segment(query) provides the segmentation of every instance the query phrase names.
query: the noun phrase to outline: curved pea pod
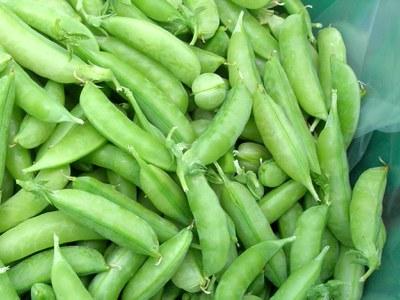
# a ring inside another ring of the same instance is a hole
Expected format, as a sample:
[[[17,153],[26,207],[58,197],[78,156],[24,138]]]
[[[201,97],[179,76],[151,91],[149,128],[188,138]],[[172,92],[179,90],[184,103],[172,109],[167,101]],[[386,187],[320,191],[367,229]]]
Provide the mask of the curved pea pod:
[[[273,223],[280,218],[289,210],[304,196],[306,192],[306,188],[301,184],[293,180],[289,180],[289,181],[274,189],[269,192],[261,199],[259,203],[260,207],[263,212],[269,223]]]
[[[53,233],[58,234],[62,243],[64,243],[81,240],[87,240],[104,239],[100,235],[88,228],[77,224],[70,218],[58,211],[42,214],[27,220],[21,223],[4,233],[0,237],[0,259],[6,264],[23,258],[43,249],[51,247],[53,240]]]
[[[117,299],[126,284],[143,264],[145,260],[145,256],[134,253],[129,249],[113,245],[110,251],[106,256],[107,263],[110,267],[109,269],[96,275],[90,283],[88,289],[93,298],[99,300]]]
[[[354,187],[350,207],[350,226],[352,239],[355,249],[359,251],[361,255],[365,260],[365,264],[368,266],[368,270],[359,280],[364,281],[379,267],[381,251],[377,245],[377,241],[381,225],[382,203],[387,181],[388,166],[383,166],[369,169],[363,172],[358,179]]]
[[[21,299],[19,298],[17,293],[10,280],[8,274],[8,268],[4,266],[4,265],[0,260],[0,289],[1,291],[2,299],[9,300],[17,300]]]
[[[183,21],[184,19],[177,9],[174,5],[172,5],[171,1],[159,0],[154,1],[138,0],[133,0],[132,3],[140,9],[145,15],[154,20],[161,22],[166,22]]]
[[[137,199],[137,187],[125,179],[121,176],[112,171],[108,170],[106,171],[108,180],[110,184],[114,186],[117,191],[133,200]]]
[[[313,34],[312,28],[312,24],[310,15],[307,10],[307,7],[303,4],[301,0],[283,0],[283,4],[286,10],[291,14],[298,14],[302,16],[307,32],[308,37],[313,44],[315,42],[315,38]]]
[[[80,104],[86,115],[89,120],[97,130],[109,140],[129,153],[130,147],[134,147],[137,152],[146,160],[168,170],[174,170],[174,160],[165,145],[159,140],[149,133],[139,127],[113,105],[101,91],[93,83],[87,82],[80,96]]]
[[[312,135],[297,101],[297,99],[287,76],[279,60],[279,54],[275,54],[265,63],[265,70],[263,76],[264,85],[267,92],[283,110],[291,123],[298,133],[304,146],[310,166],[310,169],[314,172],[319,174],[321,172],[316,149],[316,140]]]
[[[292,236],[293,236],[296,228],[297,221],[302,214],[303,210],[300,204],[296,203],[284,214],[278,219],[278,230],[280,237],[285,238]],[[290,248],[291,244],[289,244],[284,246],[284,249],[286,254],[289,259],[290,256]]]
[[[267,187],[271,187],[272,188],[277,187],[281,185],[286,181],[288,180],[288,177],[286,173],[277,165],[275,161],[271,160],[267,160],[262,163],[261,164],[258,169],[258,176],[260,183]]]
[[[323,260],[326,254],[329,250],[329,247],[327,246],[320,252],[318,256],[313,259],[306,265],[291,274],[288,278],[279,288],[276,292],[270,299],[273,300],[301,299],[305,299],[308,291],[319,279]]]
[[[333,90],[333,96],[331,110],[324,128],[319,135],[317,143],[317,149],[322,172],[327,178],[329,184],[327,201],[331,203],[329,211],[328,222],[328,227],[338,240],[348,246],[352,246],[352,238],[350,230],[349,208],[351,197],[351,188],[349,178],[349,171],[347,157],[340,129],[340,124],[337,112],[336,94]]]
[[[339,296],[336,298],[339,300],[360,300],[363,292],[364,282],[360,282],[359,278],[363,275],[365,268],[364,266],[359,264],[354,261],[354,255],[352,254],[352,250],[342,245],[340,248],[340,253],[336,265],[334,272],[334,279],[342,281],[344,284],[339,287]]]
[[[189,248],[192,238],[192,234],[190,229],[186,228],[169,240],[165,242],[160,246],[161,260],[154,258],[147,259],[144,264],[130,280],[124,289],[122,295],[122,300],[148,299],[154,295],[170,280],[181,264]]]
[[[330,108],[332,99],[331,92],[333,87],[332,84],[331,59],[333,57],[343,63],[346,63],[346,48],[341,34],[336,28],[332,27],[322,28],[318,33],[317,42],[318,46],[319,76],[322,88],[325,94],[325,98],[328,109]]]
[[[328,207],[325,205],[321,205],[312,207],[304,211],[297,221],[294,235],[297,237],[291,247],[290,258],[290,272],[293,273],[297,270],[308,264],[320,253],[323,234],[325,230]]]
[[[182,84],[172,73],[159,63],[136,49],[128,46],[114,37],[109,36],[107,37],[98,37],[97,39],[102,49],[108,51],[127,63],[133,68],[139,71],[153,83],[169,97],[170,102],[176,104],[182,112],[186,112],[188,105],[188,95]]]
[[[262,161],[271,158],[271,155],[266,148],[262,145],[256,143],[250,142],[244,142],[246,143],[241,143],[238,147],[234,152],[235,157],[238,159],[239,163],[244,169],[249,170],[255,172],[259,169],[260,163]]]
[[[256,9],[261,8],[267,5],[272,1],[270,0],[255,0],[251,1],[241,0],[232,0],[232,2],[242,7],[250,9]]]
[[[204,46],[204,49],[208,51],[212,52],[220,56],[225,57],[227,52],[229,41],[229,37],[227,33],[226,32],[226,28],[222,27],[219,27],[214,36],[207,41]]]
[[[316,192],[313,185],[310,174],[310,169],[306,153],[302,144],[292,125],[281,108],[272,99],[264,90],[257,90],[253,98],[254,102],[253,111],[256,123],[262,137],[265,145],[278,165],[288,176],[304,185],[313,195],[315,199],[320,200]]]
[[[53,288],[49,285],[42,283],[37,283],[32,286],[30,294],[31,296],[31,300],[56,300],[56,297],[54,293]]]
[[[343,140],[345,147],[349,146],[357,128],[360,112],[360,105],[361,99],[360,90],[357,78],[350,66],[340,61],[336,57],[332,57],[331,60],[332,82],[332,87],[337,90],[337,106],[341,129],[343,136]]]
[[[263,273],[260,273],[252,282],[250,285],[247,289],[246,293],[248,294],[257,295],[261,295],[267,288],[268,290],[264,275]]]
[[[271,34],[268,29],[260,24],[257,19],[247,12],[245,12],[243,20],[244,27],[254,50],[256,54],[260,56],[265,59],[269,58],[272,52],[278,50],[278,44]],[[236,5],[230,1],[226,0],[215,0],[217,6],[221,21],[228,29],[229,31],[233,32],[237,21],[239,17],[240,13],[243,9]]]
[[[255,122],[253,114],[252,114],[249,119],[247,123],[240,136],[241,139],[253,142],[259,143],[263,143],[262,139]]]
[[[225,58],[214,53],[194,46],[189,47],[197,57],[200,63],[201,67],[201,74],[206,73],[214,73],[219,67],[225,63]]]
[[[153,22],[150,18],[135,5],[129,0],[115,0],[110,3],[110,7],[111,11],[117,15],[117,16],[135,18],[145,20],[149,22]]]
[[[241,299],[252,282],[262,270],[267,262],[286,244],[293,241],[295,237],[286,239],[273,241],[265,241],[257,244],[249,248],[236,258],[231,265],[225,272],[219,282],[215,294],[215,300]]]
[[[184,4],[193,12],[195,21],[194,28],[194,33],[193,42],[198,38],[203,41],[204,41],[213,37],[218,28],[220,22],[219,17],[218,10],[214,0],[185,0]]]
[[[297,13],[288,17],[281,26],[279,38],[279,48],[282,64],[286,72],[301,107],[309,114],[320,119],[326,120],[327,116],[327,110],[325,102],[325,97],[314,65],[309,47],[309,42],[307,39],[302,16]]]
[[[190,48],[184,43],[167,31],[156,25],[142,20],[120,17],[110,17],[102,21],[101,25],[111,34],[120,39],[129,45],[146,54],[162,64],[174,74],[181,81],[190,86],[195,78],[200,74],[201,67],[198,59]]]
[[[325,282],[330,278],[331,278],[334,273],[335,267],[338,261],[339,257],[339,250],[340,246],[338,241],[328,229],[326,229],[323,234],[321,247],[329,246],[329,251],[325,257],[321,271],[321,282]]]
[[[54,250],[50,249],[31,256],[23,260],[14,266],[9,271],[9,277],[18,294],[26,293],[35,283],[49,283],[51,280],[51,270],[54,254]],[[106,263],[102,255],[96,250],[87,247],[79,246],[66,246],[60,248],[61,253],[71,266],[75,272],[81,276],[106,271],[110,268]]]

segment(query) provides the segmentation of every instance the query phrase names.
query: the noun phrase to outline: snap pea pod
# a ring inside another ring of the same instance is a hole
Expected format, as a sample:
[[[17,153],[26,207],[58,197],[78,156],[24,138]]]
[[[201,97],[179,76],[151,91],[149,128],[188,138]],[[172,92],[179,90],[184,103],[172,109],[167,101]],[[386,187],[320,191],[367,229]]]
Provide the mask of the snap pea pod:
[[[283,3],[286,10],[291,14],[297,14],[301,15],[304,21],[307,32],[308,37],[313,44],[315,42],[315,38],[313,34],[312,28],[312,24],[310,16],[307,10],[307,7],[303,4],[301,0],[284,0]]]
[[[181,295],[181,290],[175,286],[175,285],[170,282],[164,286],[163,296],[162,294],[162,300],[174,300],[179,299],[180,293]]]
[[[272,52],[278,50],[278,44],[277,42],[270,33],[267,28],[264,27],[258,22],[259,21],[247,12],[245,12],[243,20],[244,27],[254,50],[256,54],[260,56],[265,59],[269,58]],[[233,32],[236,23],[242,10],[240,7],[231,2],[227,0],[215,0],[222,23],[227,27],[229,31]]]
[[[214,73],[219,67],[225,63],[225,58],[214,53],[194,46],[189,47],[197,57],[200,63],[201,67],[201,74],[206,73]]]
[[[242,7],[250,9],[257,9],[263,7],[267,5],[272,1],[270,0],[255,0],[251,1],[239,0],[232,0],[232,2]]]
[[[225,174],[227,174],[231,175],[235,173],[236,172],[234,160],[234,155],[232,150],[228,150],[225,155],[221,157],[218,161],[218,163],[221,167]]]
[[[95,16],[100,16],[102,13],[104,2],[104,0],[67,0],[70,4],[76,11],[81,12],[82,10],[87,14]]]
[[[229,37],[227,33],[226,32],[226,28],[222,27],[219,27],[214,36],[207,41],[204,46],[204,49],[210,52],[212,52],[220,56],[225,57],[227,52],[229,41]]]
[[[242,132],[240,136],[240,138],[248,141],[259,143],[263,143],[261,136],[257,127],[254,119],[254,115],[252,114],[250,117],[250,118]]]
[[[247,294],[258,295],[263,293],[267,286],[266,283],[265,278],[263,273],[260,273],[253,281],[248,288],[246,292]]]
[[[14,195],[14,186],[15,188],[14,180],[11,176],[9,172],[6,169],[5,171],[2,183],[1,184],[0,191],[1,189],[1,199],[0,199],[2,202],[6,201],[11,197]]]
[[[383,251],[387,238],[387,234],[385,225],[382,219],[381,222],[380,228],[378,234],[377,241],[376,243],[380,258],[382,255]]]
[[[310,191],[315,199],[319,201],[319,197],[316,192],[311,179],[309,165],[304,147],[290,122],[287,118],[284,112],[271,98],[264,90],[257,90],[253,97],[254,103],[253,111],[256,123],[264,142],[264,143],[278,165],[288,176],[301,183]]]
[[[81,246],[89,248],[96,250],[102,254],[104,254],[109,245],[109,241],[105,240],[88,240],[84,241],[79,241],[75,244],[78,246]]]
[[[52,288],[52,287],[46,284],[41,283],[37,283],[32,286],[30,296],[31,294],[31,300],[56,300],[56,297]]]
[[[53,240],[53,233],[58,234],[62,243],[64,243],[81,240],[96,239],[104,239],[102,237],[92,230],[77,224],[61,212],[56,211],[54,212],[48,212],[24,221],[1,235],[0,238],[0,259],[6,264],[10,263],[30,255],[38,251],[51,247]]]
[[[112,171],[108,170],[107,171],[107,177],[109,182],[114,186],[117,191],[132,199],[136,201],[137,199],[137,187],[125,179],[121,176]]]
[[[279,42],[279,48],[282,64],[286,72],[301,107],[309,114],[320,119],[326,120],[327,116],[327,110],[325,100],[325,96],[320,83],[317,72],[313,63],[308,41],[306,35],[303,19],[301,15],[295,14],[286,18],[280,29]]]
[[[325,230],[322,237],[322,242],[321,247],[330,246],[329,251],[325,257],[324,260],[321,271],[321,282],[325,282],[330,278],[331,278],[334,273],[334,270],[339,258],[339,253],[340,245],[338,241],[329,230],[330,229],[325,229]]]
[[[177,9],[177,8],[168,1],[164,0],[156,0],[151,2],[144,0],[132,0],[133,4],[137,6],[147,16],[154,20],[161,22],[176,22],[183,21],[184,19]]]
[[[195,21],[193,32],[194,34],[192,41],[195,41],[198,37],[202,42],[213,37],[218,28],[220,22],[219,17],[218,10],[214,0],[184,0],[184,4],[191,10],[194,15]]]
[[[298,203],[296,203],[284,214],[278,219],[278,231],[281,238],[286,238],[294,235],[298,218],[302,215],[303,211],[302,206]],[[290,250],[291,244],[289,244],[284,246],[284,250],[289,260],[290,257]]]
[[[136,18],[148,21],[148,22],[152,22],[152,20],[148,17],[135,5],[130,1],[132,0],[112,0],[110,3],[110,8],[113,13],[114,13],[118,16],[125,17]]]
[[[137,271],[141,267],[145,260],[145,256],[133,253],[131,250],[113,245],[111,250],[106,256],[107,263],[110,267],[108,270],[97,274],[90,283],[88,289],[95,300],[106,300],[117,299],[126,283]]]
[[[289,181],[274,189],[269,192],[260,200],[259,205],[265,216],[270,223],[274,222],[284,215],[288,210],[304,196],[306,192],[306,188],[301,184],[293,180],[289,180]]]
[[[287,76],[279,60],[279,56],[275,54],[265,63],[265,70],[263,76],[264,85],[268,94],[276,101],[284,111],[289,120],[296,129],[304,146],[310,166],[312,171],[319,174],[321,171],[318,160],[316,148],[316,143],[315,139],[312,135],[297,101],[297,99]]]
[[[156,233],[160,241],[165,241],[178,233],[177,227],[171,222],[163,218],[157,214],[143,206],[140,203],[133,201],[114,189],[112,186],[101,182],[93,178],[80,176],[73,179],[72,184],[72,188],[83,190],[90,193],[101,196],[112,202],[113,202],[137,215],[148,223]]]
[[[20,190],[5,202],[0,205],[0,232],[3,232],[32,217],[38,214],[48,206],[48,202],[27,191]],[[58,168],[45,170],[38,173],[34,180],[38,182],[45,182],[44,185],[50,189],[62,189],[68,182],[68,177],[70,174],[70,170],[69,166],[65,166]]]
[[[68,2],[67,0],[36,0],[37,5],[46,5],[53,9],[57,11],[57,14],[64,14],[77,20],[81,20],[81,18],[77,12],[74,9]]]
[[[29,290],[36,283],[49,283],[51,280],[51,271],[54,254],[54,249],[50,249],[31,256],[23,260],[14,266],[9,271],[9,276],[12,283],[18,294],[22,294]],[[87,247],[79,246],[66,246],[60,248],[61,253],[71,266],[75,272],[81,276],[106,271],[110,268],[106,263],[102,255],[96,250]]]
[[[106,182],[108,181],[107,175],[105,170],[101,168],[97,168],[90,171],[86,172],[80,174],[81,176],[90,177],[98,180],[105,183]]]
[[[7,300],[18,300],[20,299],[11,282],[8,275],[8,268],[4,266],[4,265],[0,260],[0,287],[2,299]]]
[[[361,174],[354,186],[350,207],[350,229],[353,242],[355,249],[359,251],[365,260],[369,270],[359,279],[364,282],[374,271],[380,265],[380,259],[381,251],[377,246],[377,241],[381,225],[382,203],[387,181],[388,166],[374,168],[368,169]]]
[[[328,227],[338,240],[348,246],[352,246],[352,237],[350,231],[350,226],[349,209],[351,197],[351,188],[349,178],[349,170],[346,152],[340,128],[340,122],[338,117],[336,91],[332,91],[332,101],[331,110],[324,128],[319,135],[317,143],[317,149],[322,172],[328,179],[329,187],[327,200],[331,203],[329,211],[328,222]]]
[[[157,259],[153,258],[147,259],[144,264],[130,280],[124,289],[122,295],[122,300],[133,300],[138,299],[143,300],[148,299],[154,295],[168,282],[179,267],[183,260],[189,248],[192,238],[192,234],[189,228],[185,228],[172,238],[163,243],[160,247],[160,251],[162,260],[157,263]]]
[[[267,187],[271,187],[272,188],[277,187],[281,185],[286,181],[288,180],[288,177],[286,173],[277,165],[275,161],[271,160],[267,160],[267,161],[262,162],[258,169],[258,177],[261,184]]]
[[[260,162],[271,158],[271,155],[266,148],[262,145],[256,143],[248,142],[244,142],[246,143],[241,143],[238,147],[234,152],[235,157],[238,159],[240,166],[244,168],[245,170],[249,170],[255,172],[259,169]]]

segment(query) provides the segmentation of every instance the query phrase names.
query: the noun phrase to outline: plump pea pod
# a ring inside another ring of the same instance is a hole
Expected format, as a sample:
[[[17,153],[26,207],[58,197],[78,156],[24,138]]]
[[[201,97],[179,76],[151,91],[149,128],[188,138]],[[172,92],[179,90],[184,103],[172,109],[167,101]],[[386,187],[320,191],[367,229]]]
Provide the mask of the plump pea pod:
[[[133,68],[139,71],[168,96],[170,101],[178,106],[182,112],[186,112],[188,105],[188,96],[186,91],[180,81],[168,70],[158,62],[144,54],[134,48],[128,46],[122,42],[115,38],[109,36],[107,37],[99,37],[98,41],[102,49],[111,53],[120,58],[127,63]]]
[[[81,20],[81,18],[77,12],[74,9],[68,2],[67,0],[49,0],[51,1],[45,0],[35,0],[35,4],[38,5],[44,5],[49,6],[49,7],[57,12],[57,14],[63,14],[73,18],[77,20]]]
[[[172,5],[170,1],[161,0],[151,1],[151,2],[144,0],[132,0],[132,3],[138,7],[145,15],[152,19],[156,21],[163,22],[172,22],[177,21],[175,22],[183,21],[184,19],[177,9],[177,8]]]
[[[318,76],[317,72],[312,61],[309,43],[307,39],[302,16],[295,14],[288,17],[281,26],[279,38],[279,48],[281,60],[300,105],[308,114],[320,119],[326,120],[327,116],[327,110],[325,102],[325,97]]]
[[[310,16],[305,5],[303,4],[301,0],[284,0],[283,3],[286,10],[291,14],[298,14],[302,16],[307,32],[308,37],[313,44],[315,42],[315,38],[313,34],[312,27],[311,17]]]
[[[123,17],[127,17],[140,19],[148,21],[148,22],[152,22],[150,18],[149,18],[135,5],[130,1],[132,0],[112,0],[110,3],[110,9],[115,15]]]
[[[86,64],[76,56],[71,56],[68,51],[57,44],[49,40],[32,29],[7,8],[3,5],[0,5],[0,27],[4,29],[0,33],[1,44],[12,57],[20,64],[24,67],[31,70],[41,76],[61,83],[78,83],[83,80],[94,80],[103,81],[112,79],[112,75],[109,70]]]
[[[360,300],[363,294],[363,290],[364,282],[360,282],[359,278],[364,274],[365,268],[364,266],[359,264],[354,261],[354,256],[352,250],[342,245],[340,248],[340,253],[336,265],[334,272],[334,279],[342,281],[344,284],[339,287],[339,291],[338,295],[337,300]]]
[[[261,8],[265,6],[271,2],[271,0],[255,0],[251,1],[241,0],[232,0],[232,2],[242,7],[250,9],[256,9]]]
[[[73,188],[85,191],[97,195],[101,196],[112,202],[137,215],[148,223],[156,233],[160,241],[165,241],[178,233],[177,227],[171,222],[163,218],[157,214],[143,206],[139,203],[134,201],[116,190],[111,186],[90,177],[84,177],[80,176],[73,179],[72,184]]]
[[[225,58],[214,53],[194,46],[189,47],[197,57],[200,63],[201,67],[201,74],[206,73],[212,73],[216,71],[221,65],[225,63]]]
[[[30,294],[31,296],[31,300],[56,300],[56,297],[54,293],[53,288],[49,285],[42,283],[37,283],[32,286]]]
[[[288,119],[280,106],[278,106],[266,92],[262,90],[257,90],[253,98],[254,102],[253,111],[256,123],[262,137],[265,145],[272,155],[275,161],[281,169],[293,179],[303,184],[313,195],[315,199],[320,200],[316,192],[312,183],[310,173],[310,169],[306,153],[299,137],[296,133],[294,128]]]
[[[321,172],[316,151],[316,143],[315,139],[312,135],[297,101],[297,99],[287,76],[279,60],[279,56],[275,54],[266,62],[263,77],[264,85],[268,94],[281,106],[289,120],[296,129],[304,146],[310,166],[312,171],[319,174]]]
[[[50,249],[31,256],[23,260],[11,268],[9,272],[9,276],[12,283],[18,294],[26,293],[35,283],[49,283],[51,280],[51,270],[54,254],[54,250]],[[106,271],[109,269],[102,255],[96,250],[80,246],[65,246],[60,249],[61,253],[71,266],[75,272],[81,276]]]
[[[99,273],[93,278],[88,288],[89,291],[95,300],[106,300],[117,299],[129,279],[133,277],[133,276],[141,266],[145,260],[145,256],[137,254],[126,248],[114,246],[110,252],[106,256],[107,263],[110,267],[109,270]]]
[[[228,86],[226,80],[220,76],[214,73],[205,73],[198,76],[195,80],[192,85],[192,92],[194,96],[194,102],[196,106],[202,109],[209,111],[215,111],[223,102],[225,100],[227,88]]]
[[[322,242],[321,247],[329,246],[329,251],[325,257],[321,271],[321,282],[325,282],[330,278],[331,278],[334,273],[334,270],[339,258],[339,250],[340,246],[338,241],[329,230],[330,229],[325,229],[325,230],[322,237]]]
[[[337,106],[341,129],[343,136],[343,141],[346,148],[349,146],[357,128],[360,112],[360,103],[361,99],[360,90],[357,78],[350,66],[340,61],[336,57],[332,57],[331,60],[332,82],[332,87],[337,90],[337,97],[338,101]]]
[[[361,255],[365,260],[365,263],[368,267],[368,271],[359,280],[364,281],[379,267],[381,251],[377,246],[377,241],[381,225],[382,203],[387,181],[388,166],[383,166],[369,169],[363,172],[358,179],[354,187],[350,207],[350,229],[353,242],[355,249],[359,251]]]
[[[189,228],[185,228],[172,238],[163,243],[160,247],[161,259],[157,262],[156,258],[148,258],[143,265],[128,283],[123,291],[122,296],[122,300],[133,300],[137,299],[144,300],[148,299],[154,295],[170,280],[181,264],[189,248],[189,246],[192,240],[192,234]]]
[[[259,203],[260,207],[268,221],[272,223],[280,218],[289,210],[304,196],[306,192],[306,188],[301,184],[293,180],[289,180],[289,181],[274,189],[269,192],[261,199]]]
[[[184,0],[184,4],[191,10],[194,15],[194,33],[193,42],[198,38],[203,41],[204,41],[213,37],[218,28],[220,22],[219,17],[218,10],[214,0]]]
[[[255,295],[259,295],[263,293],[267,287],[264,275],[263,273],[260,273],[252,282],[248,288],[247,289],[246,293],[249,294]]]
[[[6,201],[0,205],[0,232],[3,232],[32,217],[38,214],[48,206],[48,202],[38,197],[32,193],[22,190],[21,189]],[[68,177],[70,174],[70,170],[69,166],[65,166],[58,168],[45,170],[38,173],[34,180],[37,182],[43,182],[46,187],[50,189],[62,189],[68,182]]]
[[[351,197],[351,188],[349,178],[349,168],[344,144],[340,129],[340,123],[337,112],[336,92],[332,90],[333,94],[331,110],[324,128],[319,135],[317,143],[317,149],[322,172],[327,178],[329,186],[328,191],[328,196],[327,200],[331,203],[329,211],[328,222],[328,227],[338,240],[348,246],[352,246],[352,238],[350,230],[349,208]]]
[[[37,147],[46,141],[50,136],[54,129],[56,125],[55,123],[44,122],[30,115],[26,115],[22,122],[18,132],[13,141],[27,149],[31,149]],[[46,84],[45,88],[50,97],[51,100],[56,101],[62,105],[64,105],[65,98],[64,93],[64,89],[63,85],[49,80]]]
[[[107,173],[106,175],[106,170],[101,168],[97,168],[90,171],[79,174],[82,176],[94,178],[102,182],[108,182]]]
[[[267,160],[267,161],[262,162],[258,169],[258,177],[261,184],[267,187],[271,187],[272,188],[277,187],[283,184],[289,178],[285,172],[277,165],[275,161],[271,160]]]
[[[99,132],[116,145],[129,152],[131,146],[146,160],[167,170],[174,170],[174,162],[173,158],[165,146],[157,139],[149,133],[145,131],[132,122],[108,100],[106,96],[93,84],[88,82],[82,91],[80,98],[80,103],[88,119]]]
[[[332,89],[331,62],[332,57],[334,57],[342,63],[346,63],[346,48],[341,34],[336,28],[332,27],[326,27],[328,28],[321,29],[318,33],[317,41],[318,47],[318,54],[319,76],[322,88],[325,94],[325,98],[328,109],[330,108],[332,98],[331,93]]]
[[[277,300],[300,299],[305,299],[308,291],[318,280],[320,275],[323,260],[326,254],[329,250],[328,246],[321,250],[319,255],[312,260],[306,265],[291,274],[286,281],[282,284],[274,295],[269,300]]]
[[[321,205],[312,207],[304,211],[297,221],[295,232],[296,240],[291,246],[290,259],[290,273],[294,273],[296,271],[309,264],[319,253],[321,249],[322,237],[325,230],[328,208],[326,205]]]
[[[104,251],[108,248],[109,244],[109,241],[105,240],[88,240],[84,241],[78,241],[76,244],[76,245],[85,247],[90,248],[96,250],[102,254],[106,252]]]
[[[381,222],[380,228],[379,230],[376,244],[379,254],[380,258],[382,256],[383,250],[386,243],[387,238],[387,234],[385,225],[382,219]]]
[[[0,191],[1,189],[1,199],[3,202],[8,200],[8,199],[14,195],[14,191],[15,185],[14,180],[11,176],[9,172],[6,169],[5,171],[2,183],[1,184]]]
[[[17,293],[10,280],[8,274],[8,267],[5,267],[3,263],[0,260],[0,287],[2,299],[7,300],[17,300],[21,299],[19,298]]]
[[[186,255],[185,259],[183,261],[178,270],[174,275],[171,280],[177,287],[182,289],[188,292],[193,293],[200,292],[201,290],[205,291],[209,283],[209,279],[204,276],[202,273],[201,259],[202,260],[200,252],[198,250],[190,249]]]
[[[132,199],[136,201],[137,199],[137,187],[125,179],[121,176],[112,171],[108,170],[107,171],[107,177],[109,182],[114,186],[117,191]]]
[[[245,170],[249,170],[255,172],[259,169],[260,163],[262,161],[271,158],[271,155],[266,148],[262,145],[256,143],[248,142],[244,142],[246,143],[241,143],[238,147],[234,152],[235,157],[238,159],[240,166],[244,168]]]
[[[228,150],[225,155],[221,157],[218,161],[218,163],[221,167],[225,174],[227,174],[231,175],[235,173],[236,172],[234,160],[234,155],[232,150]]]
[[[220,205],[218,198],[214,191],[210,187],[204,175],[201,174],[185,175],[188,188],[187,195],[189,205],[194,217],[197,232],[199,237],[202,256],[203,271],[205,276],[209,276],[214,274],[221,270],[225,265],[227,261],[230,244],[230,237],[225,213]]]
[[[64,243],[81,240],[96,239],[104,239],[102,237],[92,230],[77,224],[61,212],[56,211],[42,214],[27,220],[21,223],[4,233],[0,237],[0,259],[6,264],[28,256],[38,251],[51,247],[53,240],[53,233],[58,234],[62,243]]]
[[[15,97],[15,77],[14,73],[11,73],[0,77],[0,113],[1,117],[0,122],[0,182],[3,182],[4,175],[6,167],[6,158],[8,147],[8,135],[10,120],[12,116],[13,109]]]
[[[257,19],[247,12],[246,11],[243,20],[244,27],[254,50],[256,54],[260,56],[265,59],[269,58],[272,52],[278,50],[278,44],[277,42],[270,33],[267,28],[263,27],[258,21]],[[228,29],[229,31],[233,32],[237,21],[242,10],[241,8],[230,1],[226,0],[215,0],[217,6],[221,21]]]
[[[197,58],[190,48],[177,38],[167,31],[158,26],[142,20],[133,19],[121,17],[110,17],[102,21],[102,26],[111,34],[120,39],[129,45],[146,54],[162,64],[174,74],[181,81],[190,86],[193,81],[200,73],[200,64]]]
[[[204,46],[204,49],[210,52],[212,52],[220,56],[225,57],[227,52],[229,41],[229,37],[227,33],[226,32],[226,28],[222,27],[219,27],[214,36],[207,41]]]
[[[240,136],[241,139],[253,142],[259,143],[263,143],[262,138],[259,132],[255,122],[253,114],[250,117],[250,118],[242,132]]]
[[[263,269],[266,263],[287,243],[291,242],[296,238],[292,237],[287,239],[272,241],[265,241],[257,244],[249,248],[236,258],[231,265],[225,272],[219,282],[215,294],[215,300],[241,299],[252,282]]]
[[[104,2],[104,0],[67,0],[70,4],[70,5],[74,7],[75,10],[81,13],[82,13],[83,10],[85,14],[87,14],[95,16],[100,16],[102,13]]]
[[[286,238],[294,235],[298,218],[302,215],[303,211],[302,206],[298,203],[296,203],[284,214],[278,219],[278,228],[279,236],[282,238]],[[290,250],[291,244],[289,244],[284,246],[284,249],[289,260],[290,254]]]
[[[51,268],[51,282],[57,299],[74,299],[91,300],[92,298],[88,291],[87,291],[74,270],[67,260],[66,260],[61,252],[59,245],[59,240],[58,236],[54,233],[54,251],[53,260]]]

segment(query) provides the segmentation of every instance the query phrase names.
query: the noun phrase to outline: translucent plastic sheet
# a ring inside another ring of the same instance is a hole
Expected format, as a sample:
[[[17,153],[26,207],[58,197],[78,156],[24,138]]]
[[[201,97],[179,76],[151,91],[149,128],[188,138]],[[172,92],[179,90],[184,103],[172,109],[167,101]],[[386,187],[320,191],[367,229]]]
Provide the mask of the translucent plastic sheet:
[[[400,299],[400,58],[399,54],[400,44],[400,0],[303,0],[314,7],[310,11],[315,22],[319,22],[326,26],[331,24],[339,29],[342,33],[348,49],[348,61],[355,71],[359,79],[366,84],[367,94],[363,100],[360,121],[356,136],[349,150],[349,158],[352,169],[352,178],[353,182],[363,170],[380,164],[379,158],[385,161],[390,167],[388,186],[384,202],[384,219],[388,232],[388,240],[385,249],[381,268],[368,281],[363,299],[370,300],[385,300]]]

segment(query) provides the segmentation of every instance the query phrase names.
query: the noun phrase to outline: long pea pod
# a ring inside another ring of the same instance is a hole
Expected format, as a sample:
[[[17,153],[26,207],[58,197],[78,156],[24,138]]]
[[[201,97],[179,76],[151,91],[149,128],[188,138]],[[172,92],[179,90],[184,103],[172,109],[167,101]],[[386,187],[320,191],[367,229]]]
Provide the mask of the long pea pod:
[[[95,16],[100,16],[103,9],[104,1],[105,0],[67,0],[74,9],[81,14],[87,14]]]
[[[193,31],[194,35],[193,40],[194,41],[198,38],[202,41],[208,40],[213,37],[218,28],[220,22],[217,7],[214,0],[184,0],[184,4],[191,10],[194,16],[194,27]]]
[[[110,9],[112,13],[116,14],[117,16],[135,18],[145,20],[149,22],[152,22],[150,18],[135,5],[130,1],[132,0],[112,0],[111,2],[110,0],[110,5],[109,9]]]
[[[42,283],[37,283],[32,286],[30,294],[31,296],[31,300],[56,300],[56,296],[55,295],[52,287],[46,284]]]
[[[311,21],[310,15],[307,10],[307,7],[303,4],[301,0],[284,0],[283,3],[285,9],[291,14],[297,14],[301,15],[304,21],[307,32],[308,37],[313,44],[315,41],[315,37],[314,37],[312,29],[313,25]]]
[[[8,275],[8,267],[4,266],[4,265],[0,260],[0,287],[2,299],[7,300],[18,300],[20,299],[11,282]]]
[[[302,214],[303,210],[302,206],[298,203],[296,203],[284,214],[278,219],[278,231],[281,238],[286,238],[294,235],[294,234],[296,227],[297,221]],[[284,249],[286,254],[289,259],[290,256],[290,252],[291,244],[289,244],[284,246]]]
[[[137,200],[137,187],[121,176],[110,170],[106,170],[108,180],[110,184],[114,186],[117,191],[133,200]]]
[[[160,22],[174,22],[179,21],[183,22],[184,19],[177,9],[177,8],[168,1],[162,0],[156,0],[151,2],[144,0],[132,0],[132,3],[135,5],[150,18]]]
[[[324,260],[321,271],[321,280],[322,282],[326,282],[329,278],[331,278],[334,273],[335,267],[338,262],[340,249],[340,244],[339,242],[328,229],[325,229],[325,230],[322,237],[322,241],[321,248],[323,248],[326,246],[330,246],[329,251],[325,257]]]

